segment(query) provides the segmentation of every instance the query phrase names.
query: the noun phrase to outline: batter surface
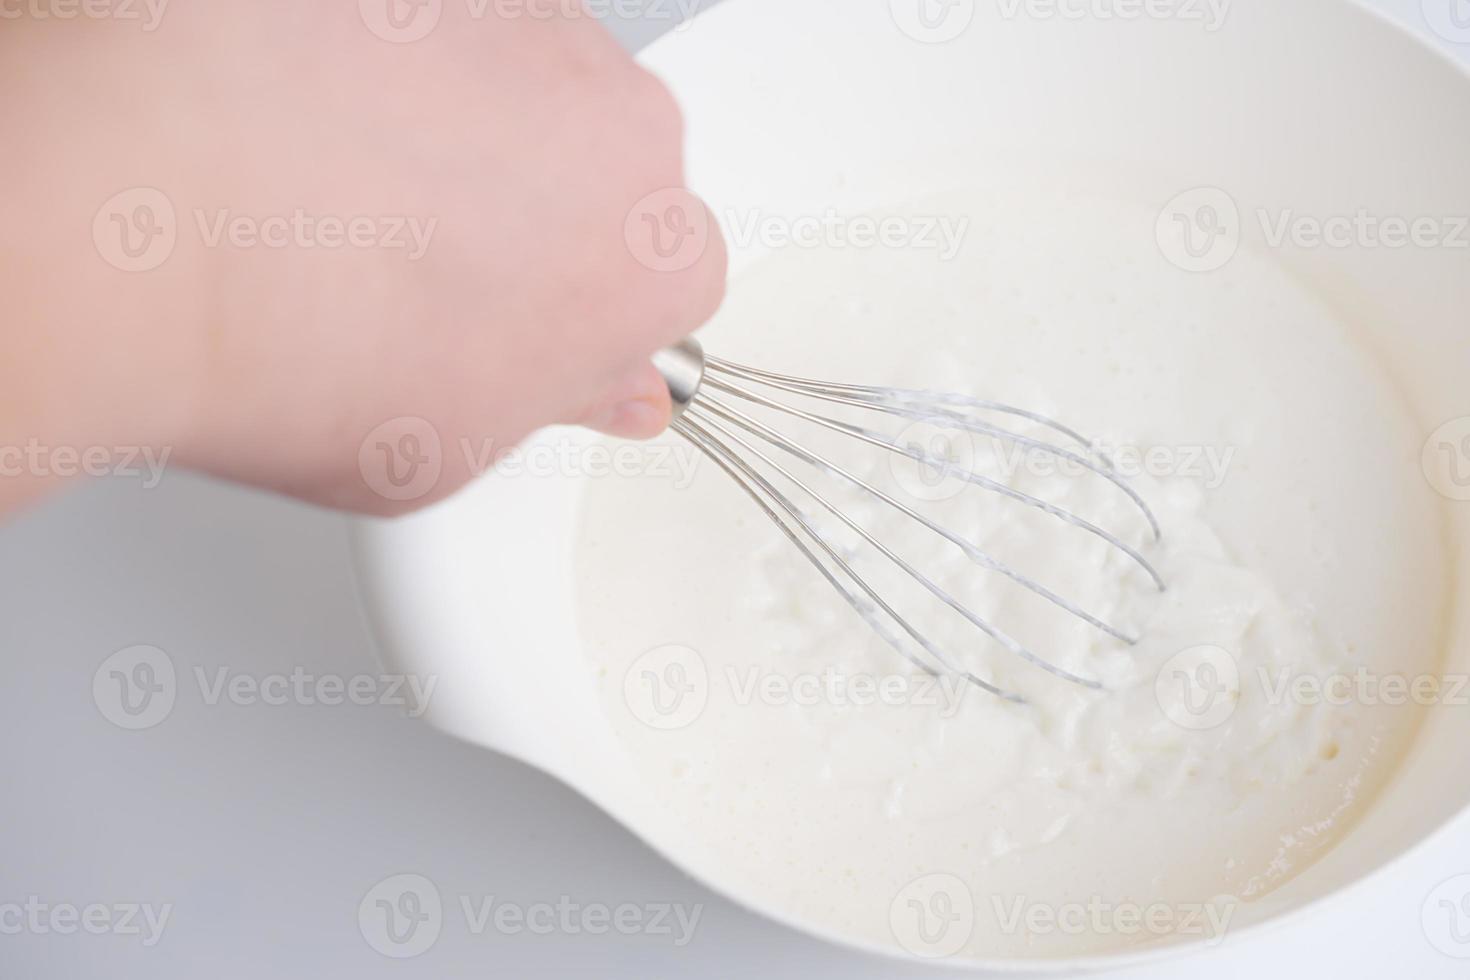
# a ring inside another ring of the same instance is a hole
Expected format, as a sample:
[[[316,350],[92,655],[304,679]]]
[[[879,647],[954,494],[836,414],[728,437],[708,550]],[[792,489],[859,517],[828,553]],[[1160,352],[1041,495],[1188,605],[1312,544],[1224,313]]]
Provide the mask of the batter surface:
[[[1066,682],[1018,659],[868,554],[855,557],[926,633],[979,676],[1027,700],[1009,704],[961,681],[924,676],[877,637],[715,465],[702,465],[689,485],[661,473],[588,485],[578,566],[581,634],[612,725],[659,805],[689,829],[703,872],[733,892],[829,932],[926,956],[1068,956],[1175,938],[1217,938],[1241,908],[1297,873],[1342,834],[1385,781],[1416,730],[1420,708],[1364,692],[1362,677],[1431,675],[1437,665],[1446,574],[1437,503],[1419,475],[1420,442],[1395,388],[1333,310],[1264,257],[1244,252],[1215,274],[1189,274],[1170,264],[1154,242],[1155,211],[1130,204],[1054,193],[990,195],[975,191],[895,213],[969,218],[957,255],[919,248],[786,248],[755,263],[733,283],[725,310],[700,338],[721,356],[798,375],[960,392],[1021,405],[1066,421],[1108,448],[1157,515],[1165,537],[1155,544],[1138,509],[1107,482],[995,441],[894,424],[892,432],[1087,517],[1144,551],[1169,584],[1161,595],[1137,564],[1096,538],[1002,497],[959,487],[936,471],[789,427],[907,502],[1110,623],[1143,637],[1131,647],[1028,594],[900,514],[813,473],[857,518],[965,602],[1062,668],[1102,682],[1103,693]]]

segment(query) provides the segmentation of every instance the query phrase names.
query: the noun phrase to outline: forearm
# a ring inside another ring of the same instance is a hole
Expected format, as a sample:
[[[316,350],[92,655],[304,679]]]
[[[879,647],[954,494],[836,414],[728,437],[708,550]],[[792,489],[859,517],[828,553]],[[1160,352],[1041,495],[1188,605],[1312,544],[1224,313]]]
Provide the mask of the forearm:
[[[170,443],[185,437],[200,394],[199,345],[189,340],[201,308],[197,252],[177,247],[156,268],[141,269],[163,250],[146,246],[138,230],[146,216],[134,209],[147,193],[128,193],[178,169],[177,149],[168,140],[152,139],[149,115],[129,112],[116,79],[128,77],[134,53],[127,43],[113,45],[94,25],[81,22],[47,25],[19,21],[0,34],[0,133],[13,151],[0,155],[0,396],[0,513],[41,493],[69,473],[88,470],[69,461],[98,450]],[[144,76],[132,74],[145,91],[152,87]]]

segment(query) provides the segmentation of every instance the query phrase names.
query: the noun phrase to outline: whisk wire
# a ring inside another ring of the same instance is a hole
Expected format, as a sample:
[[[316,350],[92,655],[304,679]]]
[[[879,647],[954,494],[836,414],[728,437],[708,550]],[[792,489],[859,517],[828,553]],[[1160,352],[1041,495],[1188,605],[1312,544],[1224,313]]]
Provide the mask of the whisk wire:
[[[1098,537],[1143,568],[1161,592],[1166,583],[1142,552],[1108,530],[1056,504],[899,442],[874,429],[779,400],[766,390],[982,435],[1074,463],[1121,489],[1140,511],[1157,541],[1163,532],[1143,497],[1122,478],[1112,459],[1071,428],[1041,414],[983,399],[902,389],[825,382],[765,371],[706,355],[692,339],[655,357],[674,398],[677,413],[672,427],[737,483],[845,600],[884,641],[922,671],[956,675],[1010,702],[1025,703],[1024,699],[977,676],[940,647],[878,592],[793,498],[793,493],[809,498],[890,563],[997,644],[1034,667],[1079,686],[1100,691],[1102,683],[1052,663],[955,597],[883,542],[873,532],[771,454],[772,450],[845,482],[961,549],[971,560],[1121,642],[1133,645],[1137,640],[854,473],[711,392],[808,423],[961,478],[978,487],[1022,503]],[[1075,442],[1085,454],[968,416],[967,411],[991,411],[1027,420]],[[926,663],[889,628],[889,620],[934,662]]]
[[[999,573],[1115,638],[1130,645],[1136,644],[1137,639],[1112,626],[1011,567],[980,548],[828,459],[791,441],[757,420],[710,397],[701,404],[705,409],[722,416],[797,458],[843,479],[865,493],[887,504],[957,546],[974,562]],[[830,508],[824,498],[818,498]]]
[[[1085,687],[1100,689],[1102,685],[1097,681],[1076,675],[1041,658],[1009,634],[973,611],[878,539],[849,515],[750,442],[717,421],[697,416],[697,421],[728,439],[761,461],[804,493],[816,500],[820,505],[939,600],[953,609],[978,629],[1016,655],[1037,667],[1064,679]],[[836,472],[836,468],[777,436],[772,441],[816,466]],[[866,489],[876,492],[849,474],[842,473]]]
[[[745,366],[706,354],[705,361],[710,368],[758,382],[766,381],[837,393],[846,393],[854,397],[885,400],[896,396],[920,404],[924,403],[953,408],[964,407],[1020,417],[1056,431],[1092,452],[1110,469],[1115,468],[1111,457],[1097,448],[1079,432],[1045,415],[1004,403],[952,393],[939,393],[909,389],[817,381]]]
[[[1152,510],[1133,487],[1118,474],[1113,460],[1074,430],[1044,415],[997,402],[951,394],[937,394],[908,389],[836,384],[794,377],[750,368],[710,356],[707,360],[709,370],[830,403],[876,411],[920,421],[943,422],[952,427],[1016,444],[1071,463],[1092,472],[1113,484],[1131,500],[1148,522],[1155,540],[1161,540],[1162,530]],[[956,406],[999,412],[1026,419],[1065,435],[1099,458],[1100,462],[1095,462],[1062,447],[996,426],[967,418],[955,410]],[[775,408],[800,414],[789,406],[772,403]],[[928,410],[914,407],[928,405]]]
[[[876,447],[937,468],[944,475],[953,475],[982,488],[1035,508],[1098,537],[1126,555],[1147,573],[1159,591],[1164,591],[1166,587],[1162,577],[1148,560],[1137,550],[1112,533],[1070,511],[1031,494],[1013,488],[969,469],[956,469],[948,462],[899,444],[872,430],[778,402],[732,384],[716,377],[706,380],[706,385],[746,400],[855,438]],[[875,410],[883,410],[873,405],[864,405]]]
[[[949,672],[1007,701],[1024,704],[1025,699],[996,687],[961,667],[899,613],[869,585],[812,525],[800,508],[753,467],[715,436],[690,413],[674,423],[673,428],[692,443],[729,475],[762,509],[828,582],[886,643],[925,673],[938,677],[940,672],[921,661],[894,636],[874,613],[875,607],[887,614],[918,644]],[[773,508],[772,501],[811,539],[833,564],[865,593],[872,602],[862,600],[822,561],[807,543]]]

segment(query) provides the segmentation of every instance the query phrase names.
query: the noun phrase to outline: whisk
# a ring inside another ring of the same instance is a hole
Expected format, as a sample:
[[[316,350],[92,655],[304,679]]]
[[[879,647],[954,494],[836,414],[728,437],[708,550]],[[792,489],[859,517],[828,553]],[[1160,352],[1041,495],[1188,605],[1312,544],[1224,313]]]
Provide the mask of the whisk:
[[[790,467],[792,461],[851,485],[865,495],[891,507],[961,549],[975,564],[1004,577],[1124,644],[1134,645],[1138,638],[1102,620],[822,454],[793,440],[744,409],[757,405],[935,469],[1039,511],[1100,538],[1142,568],[1160,593],[1167,587],[1151,561],[1117,535],[1064,508],[911,445],[905,445],[876,430],[791,403],[793,397],[987,436],[1076,465],[1113,484],[1141,513],[1155,542],[1163,538],[1159,523],[1145,500],[1119,473],[1111,458],[1074,430],[1044,415],[996,402],[955,394],[817,381],[744,366],[705,353],[692,338],[655,354],[654,363],[669,387],[674,405],[673,429],[733,478],[857,613],[890,646],[926,673],[956,675],[1007,701],[1025,704],[1025,699],[976,676],[919,630],[862,576],[793,496],[793,492],[811,500],[935,597],[1009,652],[1054,676],[1089,689],[1102,690],[1101,682],[1073,673],[1049,661],[970,608],[897,553]],[[979,417],[983,413],[1011,416],[1047,430],[1075,448],[1009,430]],[[921,660],[891,627],[890,621],[933,660]],[[779,477],[791,490],[779,488],[771,477]]]

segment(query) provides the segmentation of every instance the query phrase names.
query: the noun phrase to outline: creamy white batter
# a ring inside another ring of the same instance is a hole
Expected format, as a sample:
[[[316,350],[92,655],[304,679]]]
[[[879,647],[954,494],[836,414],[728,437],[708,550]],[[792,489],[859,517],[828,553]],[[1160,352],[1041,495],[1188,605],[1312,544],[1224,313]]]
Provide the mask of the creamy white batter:
[[[612,722],[658,805],[687,826],[702,853],[696,864],[732,891],[826,931],[927,956],[1071,955],[1175,938],[1213,938],[1248,903],[1297,873],[1344,832],[1388,777],[1419,723],[1419,708],[1358,698],[1291,696],[1295,677],[1432,674],[1438,658],[1446,573],[1436,501],[1418,474],[1419,441],[1396,390],[1333,310],[1261,256],[1245,253],[1212,275],[1183,273],[1158,251],[1151,209],[1077,196],[1014,192],[947,196],[903,213],[970,217],[968,234],[953,260],[925,249],[784,248],[734,281],[726,307],[701,338],[721,356],[795,374],[959,392],[1025,406],[1071,423],[1116,452],[1165,529],[1157,546],[1130,501],[1097,477],[1055,472],[986,441],[975,442],[977,468],[1117,532],[1156,562],[1170,589],[1160,596],[1137,566],[1099,540],[991,493],[962,491],[860,446],[842,458],[893,493],[1103,619],[1143,636],[1132,648],[1032,597],[894,511],[817,476],[863,523],[955,594],[1060,667],[1103,682],[1104,694],[1072,685],[1018,660],[874,559],[861,563],[919,626],[979,676],[1028,700],[1011,705],[952,679],[929,681],[878,639],[715,465],[703,465],[690,487],[660,476],[595,482],[586,498],[578,567],[582,635]]]

